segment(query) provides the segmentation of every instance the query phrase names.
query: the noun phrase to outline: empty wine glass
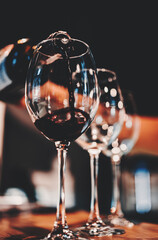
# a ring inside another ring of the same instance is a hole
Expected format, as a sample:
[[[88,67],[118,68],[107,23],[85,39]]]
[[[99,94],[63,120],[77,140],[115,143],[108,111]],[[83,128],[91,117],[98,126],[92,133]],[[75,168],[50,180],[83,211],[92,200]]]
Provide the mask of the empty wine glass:
[[[50,234],[43,239],[73,239],[77,238],[76,233],[69,229],[66,219],[65,206],[65,164],[67,151],[71,141],[76,140],[90,125],[94,117],[98,107],[99,100],[97,78],[94,59],[92,54],[88,45],[82,41],[76,39],[72,39],[66,32],[59,31],[58,33],[51,34],[49,38],[39,43],[34,52],[28,71],[26,85],[26,105],[31,118],[38,130],[49,140],[55,143],[58,155],[58,196],[56,218],[53,229]],[[83,73],[76,79],[72,78],[76,69],[80,69]],[[91,69],[91,75],[87,75],[86,68]]]
[[[107,148],[108,144],[109,144],[116,138],[120,131],[123,122],[124,110],[123,101],[121,92],[116,76],[114,72],[103,68],[97,69],[99,88],[100,86],[100,102],[97,113],[90,127],[83,135],[79,137],[76,141],[79,145],[89,153],[90,158],[91,180],[91,197],[90,212],[88,220],[86,224],[78,229],[82,237],[83,236],[103,236],[115,234],[121,234],[125,232],[122,230],[119,231],[106,225],[100,217],[98,201],[98,165],[99,155],[102,150]],[[87,68],[87,74],[90,74],[89,70]],[[82,74],[79,71],[76,75]]]
[[[134,224],[128,220],[124,218],[124,215],[122,211],[120,197],[120,182],[121,174],[120,165],[122,156],[125,155],[129,154],[132,149],[134,146],[137,140],[139,135],[140,123],[139,118],[137,114],[136,106],[133,95],[130,91],[125,90],[121,92],[123,92],[124,104],[125,108],[124,123],[121,131],[117,139],[109,146],[107,151],[103,152],[108,156],[110,156],[112,165],[113,181],[113,188],[112,195],[111,210],[110,208],[111,213],[105,220],[105,222],[107,222],[115,226],[121,226],[132,227]]]

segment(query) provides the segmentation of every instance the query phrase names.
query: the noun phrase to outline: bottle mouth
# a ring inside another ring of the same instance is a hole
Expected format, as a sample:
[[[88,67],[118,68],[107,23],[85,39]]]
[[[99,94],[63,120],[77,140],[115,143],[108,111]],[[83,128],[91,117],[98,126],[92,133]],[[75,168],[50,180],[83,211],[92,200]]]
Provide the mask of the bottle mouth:
[[[63,55],[64,55],[66,51],[66,55],[67,54],[69,59],[75,58],[79,58],[85,55],[89,52],[90,52],[90,48],[88,44],[80,40],[72,38],[69,39],[65,38],[62,39],[60,38],[51,39],[47,38],[49,39],[44,40],[37,44],[36,48],[35,49],[35,53],[38,53],[49,58],[57,54],[58,54],[59,58],[63,59]],[[58,43],[58,42],[62,44],[62,46],[56,43]]]
[[[27,42],[28,40],[29,42],[29,38],[23,38],[21,39],[20,39],[16,42],[19,44],[23,44]]]

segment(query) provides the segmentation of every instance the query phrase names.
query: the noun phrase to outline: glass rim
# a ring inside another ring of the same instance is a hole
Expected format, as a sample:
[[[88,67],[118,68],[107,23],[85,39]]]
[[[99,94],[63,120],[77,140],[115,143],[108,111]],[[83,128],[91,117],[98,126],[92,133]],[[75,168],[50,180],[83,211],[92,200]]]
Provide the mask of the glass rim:
[[[98,72],[105,72],[113,74],[113,80],[116,80],[117,79],[117,75],[116,72],[109,69],[102,67],[104,68],[98,67],[96,67],[96,71],[98,75]]]
[[[85,42],[81,40],[73,38],[70,38],[70,40],[81,43],[86,47],[86,51],[85,51],[81,54],[80,55],[70,56],[69,59],[77,58],[82,57],[88,53],[89,52],[91,52],[89,45]],[[35,49],[34,52],[35,53],[39,53],[44,56],[48,57],[52,57],[53,55],[46,54],[41,51],[40,50],[40,46],[42,46],[42,44],[48,42],[48,41],[50,42],[54,40],[51,39],[47,39],[43,40],[37,44]],[[56,38],[57,40],[61,38]]]

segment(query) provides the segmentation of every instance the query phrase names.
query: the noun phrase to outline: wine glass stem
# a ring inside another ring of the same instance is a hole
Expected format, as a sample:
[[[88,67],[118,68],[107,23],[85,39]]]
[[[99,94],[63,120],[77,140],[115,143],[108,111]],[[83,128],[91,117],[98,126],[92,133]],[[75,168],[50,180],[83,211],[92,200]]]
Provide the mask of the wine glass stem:
[[[56,143],[56,147],[58,155],[58,198],[56,216],[56,220],[54,224],[54,229],[63,229],[68,227],[67,225],[65,211],[65,171],[66,157],[68,148],[68,144],[66,144]]]
[[[111,212],[112,214],[116,214],[121,217],[123,216],[122,207],[121,209],[120,193],[120,180],[121,176],[120,165],[120,161],[116,162],[115,163],[112,159],[111,162],[112,160],[112,166],[113,180],[113,184],[112,197]]]
[[[98,196],[98,169],[99,171],[98,162],[99,158],[100,150],[97,150],[96,153],[91,153],[90,149],[89,151],[90,159],[91,178],[91,200],[90,209],[90,213],[89,217],[88,222],[95,222],[99,220],[101,220],[99,211]]]

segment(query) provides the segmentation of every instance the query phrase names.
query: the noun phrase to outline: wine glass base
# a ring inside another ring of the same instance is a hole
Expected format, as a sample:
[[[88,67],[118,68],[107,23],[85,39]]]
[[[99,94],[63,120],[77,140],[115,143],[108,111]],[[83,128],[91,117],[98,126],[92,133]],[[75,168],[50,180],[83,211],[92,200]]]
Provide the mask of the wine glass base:
[[[102,222],[98,221],[100,222],[87,223],[83,226],[76,229],[77,231],[77,235],[85,238],[95,236],[106,236],[119,235],[125,233],[125,230],[121,229],[119,229],[113,228],[107,225],[103,222],[101,221]]]
[[[42,240],[61,240],[59,239],[64,240],[74,239],[83,240],[87,240],[84,237],[80,236],[79,236],[78,232],[74,230],[75,231],[73,231],[69,229],[63,229],[62,232],[58,232],[54,231],[48,234],[48,236],[43,239],[39,239]]]
[[[87,240],[83,237],[78,235],[78,233],[69,229],[62,229],[62,231],[58,232],[59,231],[54,231],[48,234],[49,235],[43,238],[39,237],[31,236],[24,238],[24,240],[28,240],[26,239],[31,240],[71,240],[75,239],[82,240]]]
[[[68,239],[72,240],[70,239],[86,240],[85,238],[79,236],[78,233],[69,229],[63,229],[63,231],[59,233],[57,232],[52,232],[48,234],[48,236],[43,239],[40,240],[70,240]]]
[[[116,215],[109,215],[107,219],[108,220],[103,221],[106,223],[113,226],[119,226],[131,228],[135,225],[133,224],[135,223],[131,222],[125,218],[124,217],[120,217]]]

